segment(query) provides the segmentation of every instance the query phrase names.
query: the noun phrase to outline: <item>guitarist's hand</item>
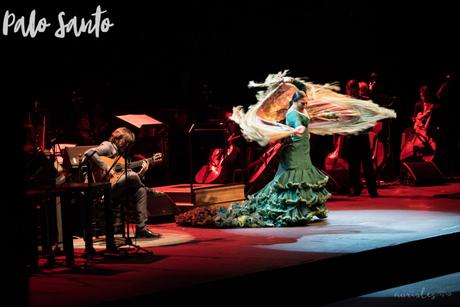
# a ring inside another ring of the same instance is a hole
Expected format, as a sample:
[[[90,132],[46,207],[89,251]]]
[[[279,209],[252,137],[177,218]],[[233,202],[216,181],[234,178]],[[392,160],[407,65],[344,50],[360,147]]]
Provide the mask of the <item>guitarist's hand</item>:
[[[143,177],[145,173],[148,169],[149,168],[149,164],[145,159],[144,161],[143,159],[142,164],[140,171],[138,173],[139,176],[142,177]]]
[[[115,172],[112,168],[109,173],[108,170],[109,169],[105,169],[103,172],[103,178],[105,178],[105,180],[109,180],[110,182],[110,179],[114,176]]]

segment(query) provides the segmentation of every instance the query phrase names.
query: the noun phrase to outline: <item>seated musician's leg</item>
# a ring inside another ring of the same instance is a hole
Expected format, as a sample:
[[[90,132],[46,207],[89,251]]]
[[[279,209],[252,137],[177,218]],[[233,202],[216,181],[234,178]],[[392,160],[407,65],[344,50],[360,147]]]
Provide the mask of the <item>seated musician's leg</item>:
[[[147,228],[146,223],[148,218],[147,207],[147,187],[139,187],[135,192],[132,199],[136,209],[136,238],[156,238],[160,237],[160,234],[152,232]]]
[[[128,201],[128,205],[132,205],[136,212],[136,237],[141,238],[157,238],[161,235],[159,234],[151,232],[146,226],[148,216],[147,209],[147,189],[139,177],[136,172],[129,171],[127,176],[123,176],[112,188],[112,197],[118,201],[123,202],[124,201]]]

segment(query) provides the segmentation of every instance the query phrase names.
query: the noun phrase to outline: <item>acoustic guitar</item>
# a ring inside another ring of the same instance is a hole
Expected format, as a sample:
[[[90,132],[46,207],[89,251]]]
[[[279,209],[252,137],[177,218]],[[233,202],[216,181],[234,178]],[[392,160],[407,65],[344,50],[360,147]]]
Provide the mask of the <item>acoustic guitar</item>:
[[[108,174],[102,169],[96,166],[93,171],[93,178],[95,182],[110,182],[112,186],[120,180],[125,173],[125,166],[129,169],[134,169],[142,166],[143,161],[147,161],[151,165],[157,165],[162,163],[164,158],[162,153],[155,153],[151,158],[130,162],[126,166],[126,160],[122,157],[111,158],[104,156],[98,157],[102,160],[109,170]]]

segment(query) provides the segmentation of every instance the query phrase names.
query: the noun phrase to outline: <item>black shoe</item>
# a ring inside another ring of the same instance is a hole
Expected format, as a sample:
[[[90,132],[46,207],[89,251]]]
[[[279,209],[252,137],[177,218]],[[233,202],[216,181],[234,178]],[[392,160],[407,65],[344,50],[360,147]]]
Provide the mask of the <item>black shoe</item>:
[[[369,196],[372,198],[376,198],[380,196],[378,193],[379,192],[374,191],[376,192],[369,192]]]
[[[360,195],[362,191],[362,187],[353,187],[350,189],[351,191],[350,195],[349,193],[348,195],[349,197],[360,196]]]
[[[145,229],[137,230],[136,231],[136,238],[149,238],[154,239],[152,238],[157,238],[161,237],[161,234],[152,232],[147,228],[143,228]]]

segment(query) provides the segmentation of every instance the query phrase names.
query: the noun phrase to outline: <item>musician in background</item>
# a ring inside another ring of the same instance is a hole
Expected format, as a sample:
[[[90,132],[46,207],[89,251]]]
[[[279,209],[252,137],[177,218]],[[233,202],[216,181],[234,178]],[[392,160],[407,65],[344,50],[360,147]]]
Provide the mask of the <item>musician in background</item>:
[[[369,94],[368,97],[374,102],[380,105],[383,103],[382,100],[384,91],[383,88],[380,75],[376,72],[372,72],[370,78],[369,84],[368,86],[369,90]]]
[[[432,160],[436,151],[436,144],[440,137],[440,118],[439,114],[440,104],[435,103],[435,98],[431,89],[428,85],[422,85],[419,90],[420,99],[415,105],[413,114],[411,118],[413,125],[405,130],[402,135],[400,160],[403,161],[412,160],[427,159]]]
[[[140,171],[136,172],[132,170],[128,170],[127,175],[123,174],[112,186],[112,200],[117,204],[122,204],[128,199],[128,205],[134,205],[136,212],[136,232],[135,236],[138,238],[157,238],[161,235],[150,231],[147,227],[146,223],[148,218],[147,205],[147,188],[143,183],[141,179],[147,170],[149,165],[144,159]],[[103,141],[100,145],[85,152],[85,158],[90,160],[94,170],[92,171],[102,173],[97,177],[109,179],[111,175],[114,175],[114,169],[110,169],[111,165],[107,165],[99,156],[104,156],[116,159],[121,156],[127,156],[129,150],[133,145],[135,141],[135,134],[125,127],[120,127],[113,131],[108,141]]]
[[[434,130],[438,127],[432,121],[433,117],[432,116],[434,110],[439,108],[440,106],[439,104],[435,103],[433,95],[428,85],[424,85],[419,89],[420,99],[416,104],[413,112],[412,120],[414,123],[414,130],[422,132],[422,130],[428,135],[433,136]]]
[[[378,197],[376,178],[372,162],[372,155],[370,145],[368,129],[356,135],[345,136],[343,148],[343,157],[347,160],[348,164],[349,177],[351,188],[351,192],[348,196],[359,196],[362,190],[361,177],[361,165],[362,165],[368,191],[370,197]],[[359,94],[359,82],[353,79],[348,81],[346,88],[347,95],[353,97],[362,99]]]

